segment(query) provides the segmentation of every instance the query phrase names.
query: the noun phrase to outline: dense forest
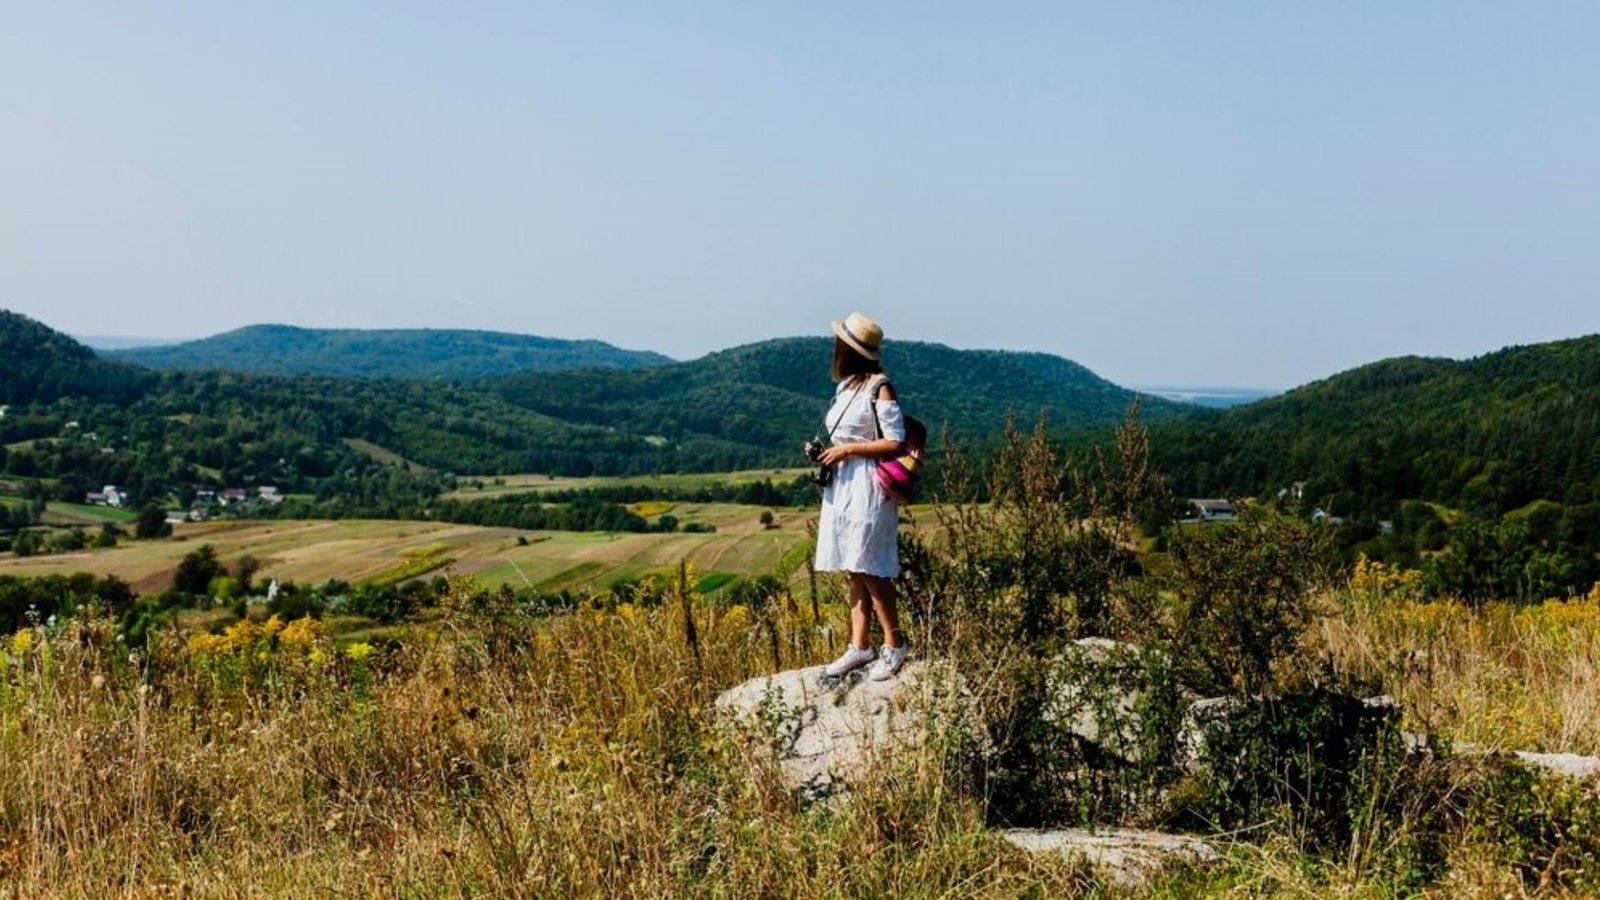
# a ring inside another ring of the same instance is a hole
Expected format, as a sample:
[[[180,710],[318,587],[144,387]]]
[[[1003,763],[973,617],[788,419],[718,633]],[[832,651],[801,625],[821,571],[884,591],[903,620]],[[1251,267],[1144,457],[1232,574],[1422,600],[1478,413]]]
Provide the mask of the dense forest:
[[[1337,515],[1392,518],[1402,500],[1423,498],[1485,517],[1504,514],[1539,499],[1579,504],[1600,500],[1600,335],[1507,349],[1465,361],[1411,357],[1392,359],[1357,368],[1262,401],[1177,422],[1156,424],[1152,438],[1156,461],[1178,488],[1191,496],[1271,495],[1302,481],[1305,499]]]
[[[106,484],[118,484],[147,499],[198,486],[269,484],[324,501],[409,502],[429,493],[447,473],[547,472],[574,476],[727,470],[799,463],[798,445],[813,432],[827,401],[829,345],[823,340],[775,341],[720,353],[693,362],[628,369],[596,368],[473,379],[366,379],[151,370],[101,361],[84,346],[25,317],[0,313],[0,339],[8,352],[0,366],[0,394],[12,408],[0,420],[0,474],[50,481],[58,498],[72,499]],[[1110,422],[1133,395],[1066,361],[1041,355],[956,351],[935,345],[903,344],[890,360],[909,409],[934,425],[946,424],[959,436],[996,430],[1008,408],[1027,416],[1043,408],[1064,423]],[[1156,416],[1177,416],[1190,408],[1157,400],[1150,408]]]

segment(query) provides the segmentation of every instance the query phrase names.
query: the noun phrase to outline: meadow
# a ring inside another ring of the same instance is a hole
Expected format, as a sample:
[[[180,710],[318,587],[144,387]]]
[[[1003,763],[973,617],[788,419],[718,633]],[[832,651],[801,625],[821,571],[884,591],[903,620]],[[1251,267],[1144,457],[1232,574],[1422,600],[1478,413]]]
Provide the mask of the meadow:
[[[116,575],[144,594],[166,590],[182,557],[200,545],[212,545],[225,563],[250,554],[262,563],[259,580],[282,579],[309,586],[336,578],[354,583],[382,577],[424,549],[450,559],[449,572],[471,575],[490,589],[505,584],[548,591],[600,588],[669,568],[686,558],[708,575],[720,572],[735,576],[793,572],[800,562],[794,551],[806,541],[806,524],[813,512],[776,509],[771,529],[759,523],[765,508],[730,504],[675,503],[654,513],[669,512],[684,523],[701,522],[717,528],[709,533],[538,532],[426,522],[340,520],[336,521],[241,520],[178,524],[169,540],[127,542],[117,547],[26,558],[0,555],[0,574],[23,575],[67,574],[81,571]]]
[[[733,486],[769,480],[776,484],[790,482],[813,471],[809,468],[780,468],[776,469],[757,469],[718,473],[681,473],[656,475],[571,477],[545,474],[518,474],[502,476],[458,476],[458,489],[443,495],[448,499],[472,499],[506,494],[619,487],[646,487],[667,490],[689,491],[721,485]]]
[[[954,748],[938,741],[885,762],[874,776],[828,806],[801,806],[780,787],[760,735],[721,729],[709,710],[717,692],[756,674],[826,660],[838,649],[841,608],[782,603],[764,610],[710,604],[692,590],[693,572],[656,606],[594,604],[538,622],[467,601],[472,585],[459,581],[436,621],[402,644],[334,643],[317,621],[252,618],[218,631],[167,629],[130,657],[108,623],[90,616],[55,627],[29,627],[4,638],[0,692],[0,896],[303,896],[329,893],[369,896],[1077,896],[1127,893],[1068,857],[1027,855],[998,838],[980,795],[956,790],[949,780]],[[1519,621],[1505,610],[1415,604],[1401,592],[1345,585],[1323,593],[1315,640],[1400,686],[1421,725],[1478,738],[1496,722],[1517,722],[1519,743],[1594,752],[1593,719],[1558,713],[1600,649],[1600,596],[1562,600]],[[1415,890],[1396,885],[1381,844],[1336,858],[1308,853],[1290,831],[1213,837],[1224,859],[1210,870],[1176,870],[1139,892],[1154,896],[1560,896],[1592,882],[1598,835],[1524,833],[1530,810],[1506,809],[1507,822],[1484,818],[1444,834],[1445,876]],[[1400,660],[1437,644],[1438,632],[1481,635],[1436,662],[1434,676],[1422,681]],[[1492,685],[1522,681],[1553,705],[1538,709]],[[1592,786],[1533,794],[1553,809],[1573,796],[1595,803]]]

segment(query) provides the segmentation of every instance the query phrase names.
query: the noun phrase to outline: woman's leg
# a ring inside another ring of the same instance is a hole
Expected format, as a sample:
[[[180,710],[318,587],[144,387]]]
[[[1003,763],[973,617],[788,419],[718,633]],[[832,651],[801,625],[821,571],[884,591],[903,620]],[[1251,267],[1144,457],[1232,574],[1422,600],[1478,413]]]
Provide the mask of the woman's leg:
[[[858,577],[864,582],[864,590],[871,595],[872,604],[884,634],[885,645],[897,648],[902,643],[897,612],[897,595],[894,581],[890,578],[863,575]]]
[[[846,576],[849,588],[851,635],[851,646],[860,649],[866,649],[871,646],[869,632],[872,602],[865,575],[847,571]]]

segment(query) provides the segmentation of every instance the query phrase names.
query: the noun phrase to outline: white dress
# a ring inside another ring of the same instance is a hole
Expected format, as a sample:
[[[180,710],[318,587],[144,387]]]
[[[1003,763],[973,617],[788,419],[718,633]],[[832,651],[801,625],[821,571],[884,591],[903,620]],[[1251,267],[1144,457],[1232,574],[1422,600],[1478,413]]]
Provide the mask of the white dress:
[[[900,573],[897,542],[898,504],[883,493],[875,478],[875,458],[852,455],[836,466],[831,482],[823,489],[815,568],[819,571],[845,571],[892,578]],[[847,381],[841,383],[825,419],[825,429],[832,429],[832,444],[872,442],[879,436],[905,441],[904,419],[897,401],[876,399],[883,377],[877,375],[859,392]],[[879,422],[874,426],[874,412]]]

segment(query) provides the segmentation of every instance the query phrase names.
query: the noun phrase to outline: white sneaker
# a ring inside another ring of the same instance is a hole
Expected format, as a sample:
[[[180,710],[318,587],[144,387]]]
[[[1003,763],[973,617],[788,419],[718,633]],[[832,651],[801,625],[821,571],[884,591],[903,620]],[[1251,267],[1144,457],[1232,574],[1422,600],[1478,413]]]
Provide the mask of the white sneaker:
[[[910,643],[902,638],[902,644],[897,647],[884,646],[880,657],[870,671],[869,675],[872,680],[877,681],[887,680],[896,674],[909,654]]]
[[[824,676],[832,678],[839,677],[861,666],[871,662],[876,658],[876,653],[871,647],[863,648],[857,648],[851,645],[839,658],[825,667]]]

